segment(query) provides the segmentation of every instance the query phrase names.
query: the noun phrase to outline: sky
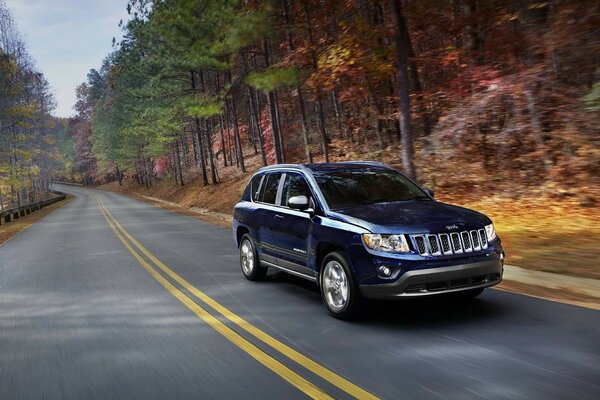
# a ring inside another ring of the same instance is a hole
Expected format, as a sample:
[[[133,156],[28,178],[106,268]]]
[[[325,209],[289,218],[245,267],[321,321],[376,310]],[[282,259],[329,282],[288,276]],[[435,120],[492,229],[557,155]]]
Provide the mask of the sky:
[[[112,49],[112,38],[116,36],[117,42],[121,37],[121,30],[118,26],[119,21],[128,19],[126,10],[127,0],[4,0],[12,15],[17,27],[38,70],[43,73],[53,89],[57,105],[54,115],[61,117],[68,117],[75,114],[73,107],[75,103],[75,87],[86,80],[88,71],[92,68],[99,68],[103,59]]]

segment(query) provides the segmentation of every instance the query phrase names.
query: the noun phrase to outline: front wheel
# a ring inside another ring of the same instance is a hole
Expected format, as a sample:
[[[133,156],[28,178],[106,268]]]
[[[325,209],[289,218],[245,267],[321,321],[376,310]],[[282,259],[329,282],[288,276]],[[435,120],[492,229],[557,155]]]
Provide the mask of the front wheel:
[[[346,320],[359,316],[363,309],[364,301],[354,280],[345,258],[343,254],[339,252],[332,252],[326,256],[322,264],[320,279],[322,297],[325,305],[331,315],[336,318]]]
[[[253,281],[261,280],[266,275],[267,267],[261,266],[252,238],[249,234],[244,234],[239,244],[240,258],[240,262],[242,270],[246,279]]]

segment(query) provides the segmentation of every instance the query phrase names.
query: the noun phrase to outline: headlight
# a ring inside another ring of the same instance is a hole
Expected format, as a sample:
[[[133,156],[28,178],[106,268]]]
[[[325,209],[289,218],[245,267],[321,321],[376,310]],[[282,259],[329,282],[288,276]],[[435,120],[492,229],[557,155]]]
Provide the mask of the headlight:
[[[363,239],[366,246],[371,249],[379,251],[405,253],[410,251],[408,244],[404,235],[397,235],[363,234]]]
[[[485,228],[486,233],[488,242],[490,242],[493,240],[497,237],[493,223],[489,225],[486,225]]]

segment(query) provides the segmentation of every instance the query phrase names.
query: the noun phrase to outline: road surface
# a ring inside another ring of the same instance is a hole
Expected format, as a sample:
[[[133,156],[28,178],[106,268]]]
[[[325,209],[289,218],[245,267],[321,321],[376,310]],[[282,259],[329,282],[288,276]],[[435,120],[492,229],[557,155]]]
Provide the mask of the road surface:
[[[441,300],[375,303],[368,317],[358,322],[335,321],[326,312],[313,284],[279,273],[270,273],[267,281],[256,283],[243,279],[230,230],[124,197],[118,194],[78,188],[59,187],[75,195],[75,199],[0,246],[0,399],[249,399],[354,398],[421,399],[600,399],[600,312],[490,289],[477,300],[464,304]]]

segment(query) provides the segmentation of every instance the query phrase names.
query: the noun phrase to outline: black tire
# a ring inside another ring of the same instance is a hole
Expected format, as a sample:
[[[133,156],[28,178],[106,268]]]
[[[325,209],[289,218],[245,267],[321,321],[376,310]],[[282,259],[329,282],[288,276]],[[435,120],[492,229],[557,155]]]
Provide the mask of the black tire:
[[[239,243],[240,261],[241,268],[244,275],[249,281],[257,281],[263,279],[267,272],[268,268],[261,265],[258,256],[252,237],[248,233],[243,235]]]
[[[320,281],[320,289],[324,305],[330,314],[334,317],[341,320],[350,320],[359,317],[362,313],[364,309],[365,301],[361,294],[346,260],[344,252],[331,252],[324,258],[321,266]],[[342,279],[334,279],[337,273],[340,277],[342,271],[345,276],[345,280],[346,284],[341,284]],[[345,288],[347,295],[343,295]],[[337,287],[335,283],[337,280]],[[345,301],[342,300],[346,297]]]
[[[471,289],[458,292],[452,294],[452,297],[458,300],[460,300],[467,301],[475,298],[481,294],[484,290],[486,288],[479,288],[475,289]]]

